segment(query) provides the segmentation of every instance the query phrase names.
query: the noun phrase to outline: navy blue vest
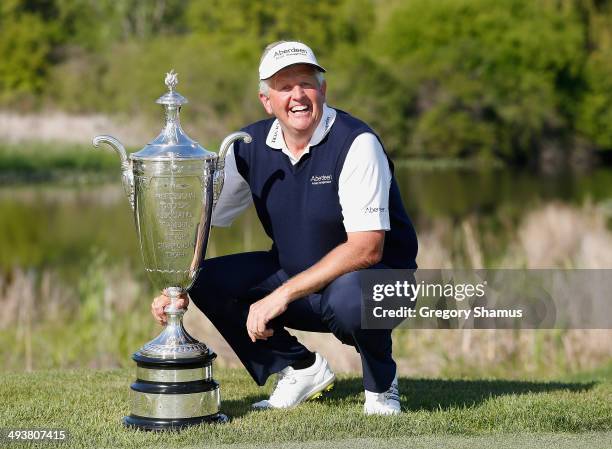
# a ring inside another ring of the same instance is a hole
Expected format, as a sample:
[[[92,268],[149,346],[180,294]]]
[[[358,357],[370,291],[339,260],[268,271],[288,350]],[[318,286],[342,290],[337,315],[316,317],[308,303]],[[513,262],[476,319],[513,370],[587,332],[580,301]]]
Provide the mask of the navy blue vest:
[[[319,144],[310,148],[310,152],[302,157],[296,165],[292,165],[287,155],[266,145],[266,138],[275,119],[261,120],[243,129],[254,137],[251,144],[235,143],[234,149],[238,171],[250,186],[256,211],[265,231],[273,242],[272,250],[277,252],[281,267],[292,276],[312,266],[334,248],[347,240],[338,193],[338,180],[349,149],[355,138],[365,132],[376,134],[364,123],[344,112],[338,110],[335,122],[326,136]],[[391,230],[386,232],[382,263],[391,268],[416,268],[417,238],[411,222],[405,211],[396,181],[393,176],[390,191],[389,206]],[[393,165],[387,157],[392,173]]]

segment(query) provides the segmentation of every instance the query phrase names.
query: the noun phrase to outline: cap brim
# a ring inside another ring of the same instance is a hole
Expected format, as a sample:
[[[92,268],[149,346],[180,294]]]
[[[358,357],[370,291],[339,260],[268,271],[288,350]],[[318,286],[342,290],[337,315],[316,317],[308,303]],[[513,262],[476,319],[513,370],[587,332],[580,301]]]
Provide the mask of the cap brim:
[[[260,80],[266,80],[270,78],[282,70],[296,65],[307,65],[311,66],[315,68],[319,71],[324,73],[327,71],[323,67],[317,64],[310,62],[295,62],[279,68],[275,70],[268,70],[272,73],[264,73],[260,74]]]

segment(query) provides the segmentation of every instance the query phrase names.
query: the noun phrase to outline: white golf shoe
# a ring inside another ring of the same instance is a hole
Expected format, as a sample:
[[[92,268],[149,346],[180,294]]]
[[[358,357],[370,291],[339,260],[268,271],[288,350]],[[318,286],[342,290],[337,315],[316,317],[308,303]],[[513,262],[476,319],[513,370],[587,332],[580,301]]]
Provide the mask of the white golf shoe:
[[[380,393],[371,392],[365,389],[365,394],[364,413],[367,415],[392,415],[399,414],[401,411],[397,376],[396,375],[391,385],[387,391]]]
[[[251,406],[256,409],[279,408],[291,408],[307,400],[316,398],[321,396],[324,391],[331,391],[335,377],[326,360],[320,354],[316,353],[315,361],[313,365],[307,368],[296,370],[289,366],[278,373],[275,387],[269,399],[260,401]]]

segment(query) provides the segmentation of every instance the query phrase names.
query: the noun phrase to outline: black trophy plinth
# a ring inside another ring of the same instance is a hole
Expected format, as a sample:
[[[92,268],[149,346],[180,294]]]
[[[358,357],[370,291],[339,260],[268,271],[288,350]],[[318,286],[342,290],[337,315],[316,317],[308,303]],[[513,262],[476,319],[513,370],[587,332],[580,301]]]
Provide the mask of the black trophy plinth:
[[[128,427],[146,430],[179,430],[183,428],[204,423],[225,423],[230,420],[226,415],[219,412],[220,399],[218,383],[212,378],[212,361],[216,358],[216,354],[209,350],[207,354],[197,357],[169,359],[159,359],[143,356],[139,351],[132,356],[137,365],[137,379],[131,386],[132,410],[130,415],[123,418],[123,424]]]

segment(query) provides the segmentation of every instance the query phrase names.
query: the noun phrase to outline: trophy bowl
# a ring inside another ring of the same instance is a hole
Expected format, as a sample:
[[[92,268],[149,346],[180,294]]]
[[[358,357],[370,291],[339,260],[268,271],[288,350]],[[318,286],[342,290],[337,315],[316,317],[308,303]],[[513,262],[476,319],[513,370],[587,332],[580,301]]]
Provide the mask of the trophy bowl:
[[[183,327],[183,316],[186,310],[177,306],[177,301],[189,288],[197,277],[207,248],[212,212],[222,190],[225,154],[236,139],[250,142],[251,138],[247,133],[239,132],[228,135],[222,143],[218,154],[206,150],[186,135],[180,125],[179,116],[180,108],[188,100],[174,90],[178,82],[177,74],[172,71],[166,75],[165,81],[168,91],[156,101],[165,108],[165,124],[160,134],[141,150],[128,156],[122,144],[114,137],[103,135],[94,137],[93,146],[107,144],[117,152],[121,159],[123,185],[132,208],[145,270],[156,290],[165,292],[171,302],[165,309],[167,323],[161,333],[133,354],[132,358],[136,363],[136,380],[131,386],[131,414],[122,420],[126,426],[149,430],[177,429],[206,422],[226,422],[229,418],[220,412],[220,386],[213,378],[212,363],[216,355],[211,349],[191,336]]]

